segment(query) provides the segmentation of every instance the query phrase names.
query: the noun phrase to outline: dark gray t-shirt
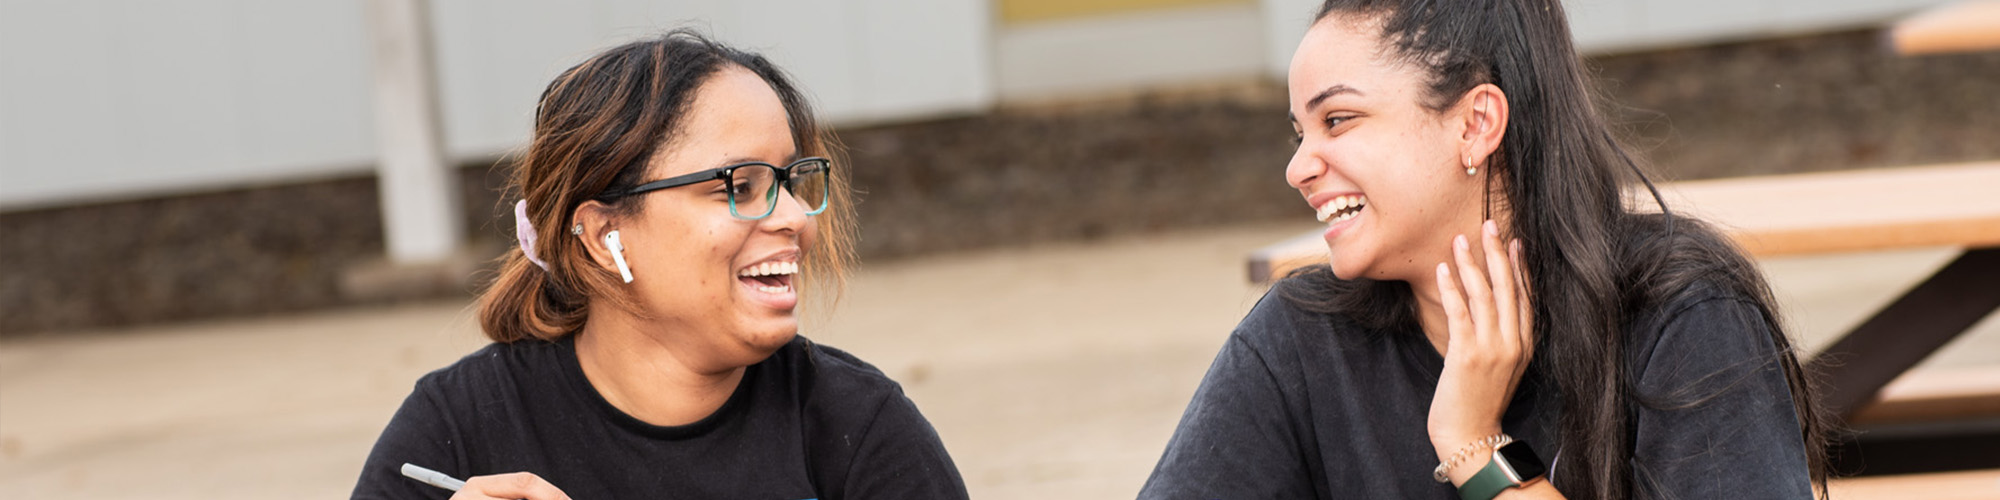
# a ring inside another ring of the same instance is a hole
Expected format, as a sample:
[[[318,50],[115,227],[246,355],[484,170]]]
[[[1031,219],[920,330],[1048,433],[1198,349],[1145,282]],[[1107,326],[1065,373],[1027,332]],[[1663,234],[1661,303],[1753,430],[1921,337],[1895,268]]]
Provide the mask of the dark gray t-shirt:
[[[604,399],[585,378],[577,359],[571,336],[555,342],[533,340],[491,345],[422,378],[379,438],[363,467],[352,499],[447,498],[450,492],[399,476],[401,463],[413,463],[459,478],[522,471],[536,473],[575,499],[700,498],[799,499],[966,498],[964,483],[934,430],[896,384],[870,365],[842,351],[797,338],[746,371],[736,391],[714,414],[688,426],[655,426],[623,413]]]
[[[1145,499],[1457,498],[1452,486],[1431,479],[1437,458],[1427,436],[1427,414],[1444,360],[1418,331],[1373,331],[1338,316],[1302,311],[1272,292],[1238,325],[1207,373],[1161,459],[1138,497]],[[1802,439],[1785,376],[1758,309],[1752,302],[1699,285],[1679,299],[1636,320],[1628,331],[1627,365],[1640,398],[1686,402],[1690,397],[1713,396],[1686,408],[1631,403],[1635,451],[1632,461],[1637,491],[1651,498],[1812,498]],[[1559,460],[1561,443],[1555,438],[1560,407],[1556,389],[1531,370],[1502,419],[1502,430],[1533,447],[1544,461]],[[1561,490],[1561,476],[1551,480]]]

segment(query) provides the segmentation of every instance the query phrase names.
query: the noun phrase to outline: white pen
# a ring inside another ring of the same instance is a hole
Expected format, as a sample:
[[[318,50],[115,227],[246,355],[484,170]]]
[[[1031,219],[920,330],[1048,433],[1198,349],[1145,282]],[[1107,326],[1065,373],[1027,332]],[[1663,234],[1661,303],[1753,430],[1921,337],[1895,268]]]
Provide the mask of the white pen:
[[[400,469],[402,475],[418,481],[454,492],[458,491],[464,486],[465,482],[451,477],[445,474],[405,462]]]

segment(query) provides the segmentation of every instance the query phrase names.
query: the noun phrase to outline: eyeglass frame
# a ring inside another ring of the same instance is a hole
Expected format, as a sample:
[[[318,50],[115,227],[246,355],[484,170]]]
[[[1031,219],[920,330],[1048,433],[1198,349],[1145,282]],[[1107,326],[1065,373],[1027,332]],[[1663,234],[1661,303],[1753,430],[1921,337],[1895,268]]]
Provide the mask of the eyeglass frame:
[[[796,160],[782,167],[759,161],[738,163],[644,183],[622,191],[602,193],[594,199],[604,201],[644,194],[661,190],[718,180],[723,181],[729,198],[730,212],[733,217],[745,220],[760,220],[775,213],[778,190],[793,178],[795,169],[807,163],[819,163],[827,177],[826,192],[818,207],[804,212],[808,217],[824,212],[830,205],[833,161],[823,157],[809,157]],[[764,195],[767,206],[766,212],[755,217],[746,217],[738,213],[732,175],[735,170],[744,167],[763,167],[772,169],[774,173],[773,185]],[[797,200],[795,192],[792,197]]]

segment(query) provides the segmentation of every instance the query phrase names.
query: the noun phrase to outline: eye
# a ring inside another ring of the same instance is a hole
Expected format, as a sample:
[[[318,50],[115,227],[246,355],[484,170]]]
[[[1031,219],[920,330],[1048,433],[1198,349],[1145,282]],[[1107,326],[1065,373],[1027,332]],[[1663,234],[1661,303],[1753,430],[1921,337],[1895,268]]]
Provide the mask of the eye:
[[[712,194],[723,195],[739,195],[749,188],[742,183],[722,181],[718,180],[715,184],[714,188],[710,191]]]
[[[1324,123],[1325,126],[1329,131],[1352,119],[1356,116],[1348,115],[1330,115],[1325,118]]]

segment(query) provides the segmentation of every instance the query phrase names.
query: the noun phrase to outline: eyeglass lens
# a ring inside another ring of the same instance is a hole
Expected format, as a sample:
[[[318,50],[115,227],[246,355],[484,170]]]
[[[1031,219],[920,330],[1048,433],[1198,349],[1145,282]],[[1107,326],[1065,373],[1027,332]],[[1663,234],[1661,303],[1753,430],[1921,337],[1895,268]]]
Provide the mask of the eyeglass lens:
[[[761,218],[772,212],[777,193],[773,185],[778,172],[776,168],[763,165],[747,165],[731,170],[730,199],[733,213],[739,217],[752,218]],[[809,215],[825,209],[828,190],[827,166],[817,162],[804,162],[793,167],[785,188]]]

